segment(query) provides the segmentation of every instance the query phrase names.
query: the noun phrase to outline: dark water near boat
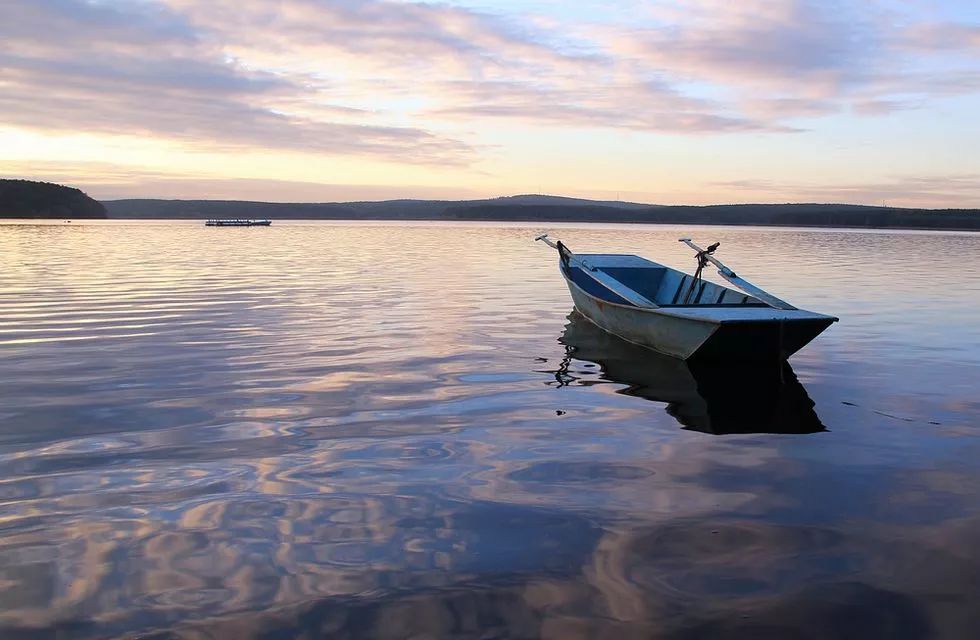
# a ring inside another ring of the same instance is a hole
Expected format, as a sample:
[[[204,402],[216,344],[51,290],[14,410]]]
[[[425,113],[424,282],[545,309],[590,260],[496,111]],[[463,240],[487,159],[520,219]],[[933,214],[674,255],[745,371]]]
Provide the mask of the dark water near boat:
[[[574,316],[552,252],[530,241],[542,228],[494,226],[383,226],[277,222],[269,229],[209,229],[197,224],[0,225],[0,635],[4,638],[98,637],[645,638],[966,638],[980,625],[980,235],[766,229],[631,227],[549,228],[575,250],[629,250],[690,271],[693,258],[676,237],[723,242],[719,255],[747,278],[802,307],[839,316],[842,320],[791,360],[791,369],[756,372],[689,369],[608,337]]]

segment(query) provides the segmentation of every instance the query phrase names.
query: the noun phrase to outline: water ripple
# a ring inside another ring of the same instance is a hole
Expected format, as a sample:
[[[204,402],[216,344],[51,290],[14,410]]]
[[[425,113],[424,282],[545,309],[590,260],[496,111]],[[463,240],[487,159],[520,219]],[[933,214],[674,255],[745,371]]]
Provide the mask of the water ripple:
[[[283,223],[245,235],[188,224],[0,225],[0,571],[0,635],[12,637],[512,637],[731,637],[766,629],[782,637],[827,633],[827,621],[846,616],[871,636],[964,637],[978,622],[969,598],[980,565],[975,381],[980,365],[980,235],[572,226],[555,233],[575,249],[631,251],[687,269],[694,261],[674,239],[682,234],[722,241],[726,262],[789,300],[844,319],[794,359],[790,375],[797,403],[777,431],[811,435],[765,435],[774,419],[719,438],[699,432],[762,415],[748,395],[736,407],[698,387],[706,378],[581,332],[551,255],[529,240],[541,230],[528,227]]]

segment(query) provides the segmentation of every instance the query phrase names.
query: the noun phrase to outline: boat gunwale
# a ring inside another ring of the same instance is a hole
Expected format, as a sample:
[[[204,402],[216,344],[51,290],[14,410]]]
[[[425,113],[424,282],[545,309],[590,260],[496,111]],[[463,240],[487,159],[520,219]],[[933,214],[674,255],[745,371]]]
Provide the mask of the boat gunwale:
[[[695,316],[683,313],[672,313],[671,309],[694,309],[708,305],[667,306],[643,307],[619,303],[607,300],[590,293],[582,288],[567,275],[565,265],[559,261],[559,269],[567,284],[591,299],[596,301],[602,305],[608,305],[635,312],[656,314],[696,322],[719,325],[728,324],[751,324],[789,322],[803,322],[828,319],[834,322],[838,322],[840,318],[803,309],[793,310],[807,314],[811,317],[793,318],[778,317],[766,318],[716,318],[700,316]],[[769,309],[774,312],[784,314],[788,311],[765,305],[761,307],[752,304],[751,309]],[[657,265],[688,276],[684,272],[665,265]],[[719,305],[707,307],[717,309],[722,308],[728,305]],[[731,308],[738,308],[743,305],[731,305]],[[601,254],[605,255],[619,255],[617,254]]]

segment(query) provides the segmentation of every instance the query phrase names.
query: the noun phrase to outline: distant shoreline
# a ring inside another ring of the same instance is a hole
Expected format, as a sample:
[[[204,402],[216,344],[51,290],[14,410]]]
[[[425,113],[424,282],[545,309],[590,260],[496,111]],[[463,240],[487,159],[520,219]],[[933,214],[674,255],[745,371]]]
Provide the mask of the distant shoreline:
[[[891,226],[887,227],[857,226],[853,225],[780,224],[723,222],[658,222],[646,221],[642,222],[597,220],[573,220],[569,221],[555,220],[544,221],[538,220],[495,220],[489,219],[465,220],[438,218],[414,218],[410,219],[388,218],[275,218],[275,222],[382,223],[388,222],[407,223],[512,223],[530,226],[546,226],[550,224],[589,225],[689,226],[742,227],[871,231],[889,231],[980,232],[977,228]],[[53,224],[76,222],[157,222],[161,223],[172,222],[195,223],[200,222],[203,227],[204,218],[189,217],[183,218],[113,217],[98,219],[22,218],[8,218],[0,217],[0,225],[7,223],[49,223]]]
[[[21,218],[45,219],[186,220],[226,219],[311,220],[349,221],[518,222],[545,226],[558,223],[586,223],[736,226],[943,231],[980,231],[980,209],[924,209],[830,203],[734,204],[710,205],[658,205],[618,201],[603,201],[535,194],[462,201],[405,199],[378,201],[309,203],[283,203],[227,200],[185,200],[135,199],[96,201],[77,189],[55,184],[12,179],[0,179],[0,219]]]
[[[612,223],[635,224],[740,226],[943,231],[980,231],[980,209],[911,209],[839,204],[750,204],[694,206],[680,205],[649,205],[633,203],[582,200],[550,196],[514,196],[489,200],[459,201],[398,200],[372,202],[320,203],[276,203],[217,200],[158,200],[142,199],[103,201],[110,219],[169,219],[248,218],[278,220],[425,221],[520,222],[546,225],[552,223]]]
[[[479,225],[481,223],[509,223],[525,225],[529,228],[547,226],[551,224],[576,225],[627,225],[676,227],[691,226],[740,227],[744,228],[859,231],[904,231],[950,233],[980,233],[980,229],[969,228],[921,227],[878,227],[835,225],[775,224],[720,222],[712,223],[638,222],[601,220],[585,221],[495,220],[472,220],[415,218],[411,219],[381,218],[360,219],[356,218],[277,218],[276,222],[310,222],[370,224],[381,225],[385,223],[455,223]],[[122,223],[155,222],[159,223],[178,222],[203,226],[204,218],[156,218],[116,217],[96,219],[26,218],[0,217],[0,225],[26,223],[55,225],[73,223]]]

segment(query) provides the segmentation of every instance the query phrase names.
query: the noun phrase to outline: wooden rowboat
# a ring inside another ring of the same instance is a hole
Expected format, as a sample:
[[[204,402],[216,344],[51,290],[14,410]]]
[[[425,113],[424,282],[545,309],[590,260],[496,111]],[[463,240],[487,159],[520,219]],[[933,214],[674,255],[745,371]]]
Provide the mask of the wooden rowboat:
[[[559,241],[555,244],[545,235],[537,238],[558,251],[560,270],[567,284],[576,309],[599,327],[619,337],[664,354],[685,360],[692,359],[741,361],[784,361],[839,319],[831,316],[799,309],[742,279],[713,256],[718,244],[703,250],[689,239],[680,239],[697,252],[698,268],[694,276],[635,255],[619,254],[575,254]],[[721,276],[739,289],[733,289],[703,280],[700,273],[708,263],[714,264]]]

